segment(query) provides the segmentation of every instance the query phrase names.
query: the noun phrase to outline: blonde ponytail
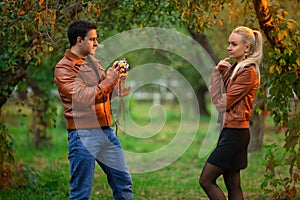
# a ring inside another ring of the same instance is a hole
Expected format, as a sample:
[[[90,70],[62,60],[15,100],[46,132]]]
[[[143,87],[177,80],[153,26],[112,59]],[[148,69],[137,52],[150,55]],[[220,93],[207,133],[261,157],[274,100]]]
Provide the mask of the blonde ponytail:
[[[231,79],[236,75],[238,71],[243,69],[246,66],[250,64],[255,64],[258,75],[260,82],[260,73],[259,66],[261,62],[263,54],[262,37],[261,33],[258,31],[250,29],[251,28],[241,26],[233,30],[233,33],[235,33],[239,34],[243,36],[242,39],[244,43],[249,44],[250,44],[250,50],[247,57],[244,61],[239,62],[233,71],[232,76],[231,74]]]

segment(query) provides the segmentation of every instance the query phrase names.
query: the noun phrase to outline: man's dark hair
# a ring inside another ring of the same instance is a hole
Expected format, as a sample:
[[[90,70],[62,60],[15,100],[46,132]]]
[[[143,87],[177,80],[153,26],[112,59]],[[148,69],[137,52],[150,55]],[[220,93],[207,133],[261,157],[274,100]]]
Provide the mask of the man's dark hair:
[[[68,36],[69,42],[71,47],[75,45],[76,45],[77,39],[77,37],[82,37],[80,38],[84,39],[88,32],[89,31],[93,29],[96,29],[96,25],[86,21],[80,20],[72,23],[69,27],[68,32]]]

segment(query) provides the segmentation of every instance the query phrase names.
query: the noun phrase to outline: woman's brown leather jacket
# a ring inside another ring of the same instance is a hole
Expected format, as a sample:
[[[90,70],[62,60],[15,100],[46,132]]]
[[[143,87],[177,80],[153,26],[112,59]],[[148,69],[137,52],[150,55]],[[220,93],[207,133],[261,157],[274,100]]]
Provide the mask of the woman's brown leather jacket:
[[[249,122],[252,114],[253,104],[257,89],[259,85],[259,80],[258,76],[257,71],[254,64],[249,66],[245,66],[244,69],[238,71],[234,78],[230,79],[233,70],[236,65],[235,63],[232,67],[225,71],[220,71],[215,67],[211,75],[210,87],[209,90],[212,101],[216,108],[219,112],[219,121],[222,125],[223,128],[249,128]]]
[[[112,124],[112,118],[110,108],[110,100],[112,91],[117,83],[114,80],[107,78],[104,70],[101,66],[98,60],[91,56],[89,56],[85,59],[80,58],[74,54],[70,50],[66,50],[65,55],[56,66],[54,79],[58,89],[64,108],[64,115],[66,122],[67,129],[78,129],[95,128],[111,126]]]

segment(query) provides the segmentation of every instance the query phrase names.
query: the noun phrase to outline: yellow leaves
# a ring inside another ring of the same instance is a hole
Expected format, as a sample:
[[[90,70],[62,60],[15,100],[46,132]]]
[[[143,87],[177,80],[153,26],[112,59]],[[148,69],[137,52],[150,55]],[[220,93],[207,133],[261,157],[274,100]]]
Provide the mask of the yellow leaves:
[[[37,21],[39,26],[40,25],[41,25],[43,21],[42,17],[43,19],[43,12],[36,12],[35,14],[34,21]]]
[[[100,13],[100,8],[96,7],[94,7],[94,14],[97,15]]]
[[[287,24],[287,25],[289,28],[290,29],[294,29],[294,24],[298,23],[295,21],[296,22],[292,21],[293,22],[288,21]]]
[[[92,12],[96,15],[100,14],[101,10],[100,7],[101,7],[100,3],[96,3],[92,1],[92,2],[85,3],[87,4],[86,9],[87,12],[90,13]],[[83,0],[82,3],[84,2]]]
[[[55,49],[51,46],[49,46],[48,50],[51,52]]]
[[[37,11],[35,12],[34,21],[36,21],[38,25],[38,26],[45,25],[54,24],[57,17],[56,14],[55,10],[46,9],[41,11]]]
[[[282,68],[280,66],[276,65],[276,69],[279,75],[280,74],[282,73]]]
[[[236,8],[234,7],[232,7],[229,12],[229,18],[230,20],[234,20],[234,19],[236,16]]]
[[[285,30],[280,30],[282,31],[278,32],[278,36],[277,37],[278,41],[280,41],[284,39],[284,38],[288,36],[288,32]]]
[[[270,74],[274,73],[274,70],[276,66],[274,65],[273,65],[269,67],[269,70]]]
[[[184,18],[185,12],[183,11],[181,15],[181,18]]]
[[[223,20],[221,18],[219,21],[220,26],[223,26]]]
[[[42,8],[46,7],[44,5],[43,7],[44,1],[45,0],[39,0],[39,6]]]
[[[300,68],[300,60],[299,56],[296,60],[296,63],[299,68]]]
[[[278,73],[279,74],[283,73],[282,72],[282,68],[280,66],[276,65],[273,65],[269,67],[269,71],[271,75],[272,74],[275,72],[275,69]]]
[[[31,6],[30,5],[29,0],[26,0],[25,5],[25,10],[28,10],[26,11],[30,10]]]
[[[34,39],[33,39],[32,43],[34,44],[38,43],[38,39],[36,38]]]
[[[52,14],[53,17],[54,22],[56,19],[56,12],[54,11],[52,11],[53,15]]]
[[[18,8],[17,15],[24,15],[25,13],[25,11],[20,9],[19,10]]]
[[[28,42],[28,36],[26,32],[25,35],[25,41]]]

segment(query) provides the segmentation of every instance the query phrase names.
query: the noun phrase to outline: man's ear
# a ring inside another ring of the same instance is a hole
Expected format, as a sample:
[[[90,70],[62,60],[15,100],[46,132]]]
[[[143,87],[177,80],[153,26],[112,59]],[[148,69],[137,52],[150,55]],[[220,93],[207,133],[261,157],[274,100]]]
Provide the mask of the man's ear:
[[[78,36],[77,39],[77,44],[80,44],[82,41],[82,37]]]

